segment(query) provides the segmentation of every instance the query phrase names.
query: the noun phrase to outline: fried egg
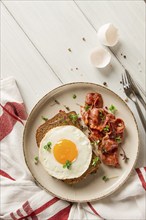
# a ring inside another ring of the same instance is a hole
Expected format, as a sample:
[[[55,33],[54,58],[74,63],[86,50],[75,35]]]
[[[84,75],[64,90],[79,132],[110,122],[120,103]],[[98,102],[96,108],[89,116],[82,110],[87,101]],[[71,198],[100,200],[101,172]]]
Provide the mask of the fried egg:
[[[53,128],[46,133],[40,144],[39,151],[39,160],[43,166],[46,171],[52,176],[58,179],[68,179],[77,178],[81,176],[88,168],[90,164],[92,156],[92,147],[89,140],[83,132],[79,129],[74,126],[68,125],[64,126],[61,126]]]

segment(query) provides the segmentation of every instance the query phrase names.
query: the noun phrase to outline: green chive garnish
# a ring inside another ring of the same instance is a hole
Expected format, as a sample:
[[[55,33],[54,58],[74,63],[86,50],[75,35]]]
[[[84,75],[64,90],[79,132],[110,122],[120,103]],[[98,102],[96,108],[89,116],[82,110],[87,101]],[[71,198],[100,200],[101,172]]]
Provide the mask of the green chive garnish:
[[[109,108],[110,112],[111,111],[114,115],[117,110],[115,106],[113,105],[112,104]]]
[[[50,142],[48,142],[44,147],[45,150],[50,150],[51,148],[52,143]]]
[[[37,164],[39,160],[38,157],[39,156],[35,156],[34,158],[35,162],[33,163]]]
[[[49,119],[43,116],[41,116],[42,120],[47,121]]]
[[[73,99],[77,99],[75,98],[77,97],[75,93],[73,96]]]
[[[95,166],[96,166],[98,161],[100,161],[100,159],[101,158],[97,157],[93,159],[92,165]]]
[[[86,104],[84,107],[85,111],[88,111],[90,107],[90,106]]]
[[[98,144],[102,141],[99,140],[95,141],[91,142],[91,143],[93,146],[98,145],[100,145]]]
[[[68,160],[67,160],[65,164],[64,163],[63,168],[65,168],[70,169],[72,164],[72,162]]]
[[[102,180],[106,182],[110,179],[106,176],[103,176],[102,179]]]
[[[108,132],[110,130],[109,125],[106,125],[103,129],[104,131]]]
[[[74,124],[78,119],[78,115],[74,114],[70,114],[72,115],[69,115],[69,117]]]
[[[122,141],[120,136],[118,136],[114,139],[119,143],[121,143],[121,141]]]

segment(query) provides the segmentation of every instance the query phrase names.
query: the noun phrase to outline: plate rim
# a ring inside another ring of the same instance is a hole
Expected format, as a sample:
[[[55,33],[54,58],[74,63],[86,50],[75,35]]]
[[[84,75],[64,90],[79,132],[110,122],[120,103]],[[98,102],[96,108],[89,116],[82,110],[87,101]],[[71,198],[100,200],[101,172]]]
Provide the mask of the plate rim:
[[[140,149],[140,138],[138,126],[137,122],[133,113],[129,106],[124,101],[121,97],[112,90],[102,85],[96,83],[79,81],[78,82],[74,82],[66,83],[62,85],[58,86],[51,90],[47,93],[40,99],[37,102],[32,109],[29,114],[26,122],[24,126],[22,141],[23,149],[23,153],[26,165],[33,178],[35,183],[41,188],[53,196],[57,197],[62,200],[70,202],[80,202],[78,203],[93,202],[98,201],[107,197],[111,195],[115,192],[119,190],[121,186],[123,186],[129,178],[130,177],[137,162]],[[138,137],[138,141],[137,152],[135,160],[126,178],[114,189],[110,192],[105,195],[101,196],[97,198],[89,199],[78,200],[66,198],[61,197],[50,191],[45,187],[36,179],[31,170],[27,162],[25,151],[25,136],[27,128],[27,124],[28,125],[32,115],[35,110],[43,100],[44,99],[50,94],[63,87],[69,86],[76,84],[82,84],[98,86],[105,89],[106,90],[111,92],[125,105],[131,114],[134,120],[135,126],[136,124],[136,129]]]

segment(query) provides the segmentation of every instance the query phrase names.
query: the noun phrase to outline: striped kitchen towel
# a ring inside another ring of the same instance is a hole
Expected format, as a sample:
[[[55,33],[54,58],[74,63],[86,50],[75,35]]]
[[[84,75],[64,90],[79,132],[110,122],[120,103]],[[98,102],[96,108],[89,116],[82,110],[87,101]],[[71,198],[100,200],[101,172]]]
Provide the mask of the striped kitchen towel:
[[[1,146],[0,144],[1,162],[0,171],[1,185],[0,202],[1,200],[0,213],[0,218],[10,220],[26,219],[41,220],[93,220],[97,219],[118,220],[145,220],[145,205],[146,175],[146,167],[136,168],[130,178],[122,188],[110,196],[99,201],[91,203],[89,202],[81,204],[67,202],[55,197],[44,191],[36,185],[32,177],[25,164],[22,147],[22,135],[27,115],[23,101],[15,81],[12,77],[1,80],[1,98],[0,107],[1,111],[0,120],[0,136]]]

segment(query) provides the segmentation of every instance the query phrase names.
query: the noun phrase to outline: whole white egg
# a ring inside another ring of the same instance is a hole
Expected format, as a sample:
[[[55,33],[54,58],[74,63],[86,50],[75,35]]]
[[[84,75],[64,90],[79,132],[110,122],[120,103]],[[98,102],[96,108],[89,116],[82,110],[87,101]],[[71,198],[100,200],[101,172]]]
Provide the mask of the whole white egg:
[[[81,176],[88,168],[90,164],[92,156],[92,147],[89,140],[83,132],[79,129],[74,126],[68,125],[64,126],[62,126],[56,127],[48,131],[42,140],[40,144],[39,151],[39,160],[43,166],[46,171],[52,176],[58,179],[68,179],[77,178]]]

